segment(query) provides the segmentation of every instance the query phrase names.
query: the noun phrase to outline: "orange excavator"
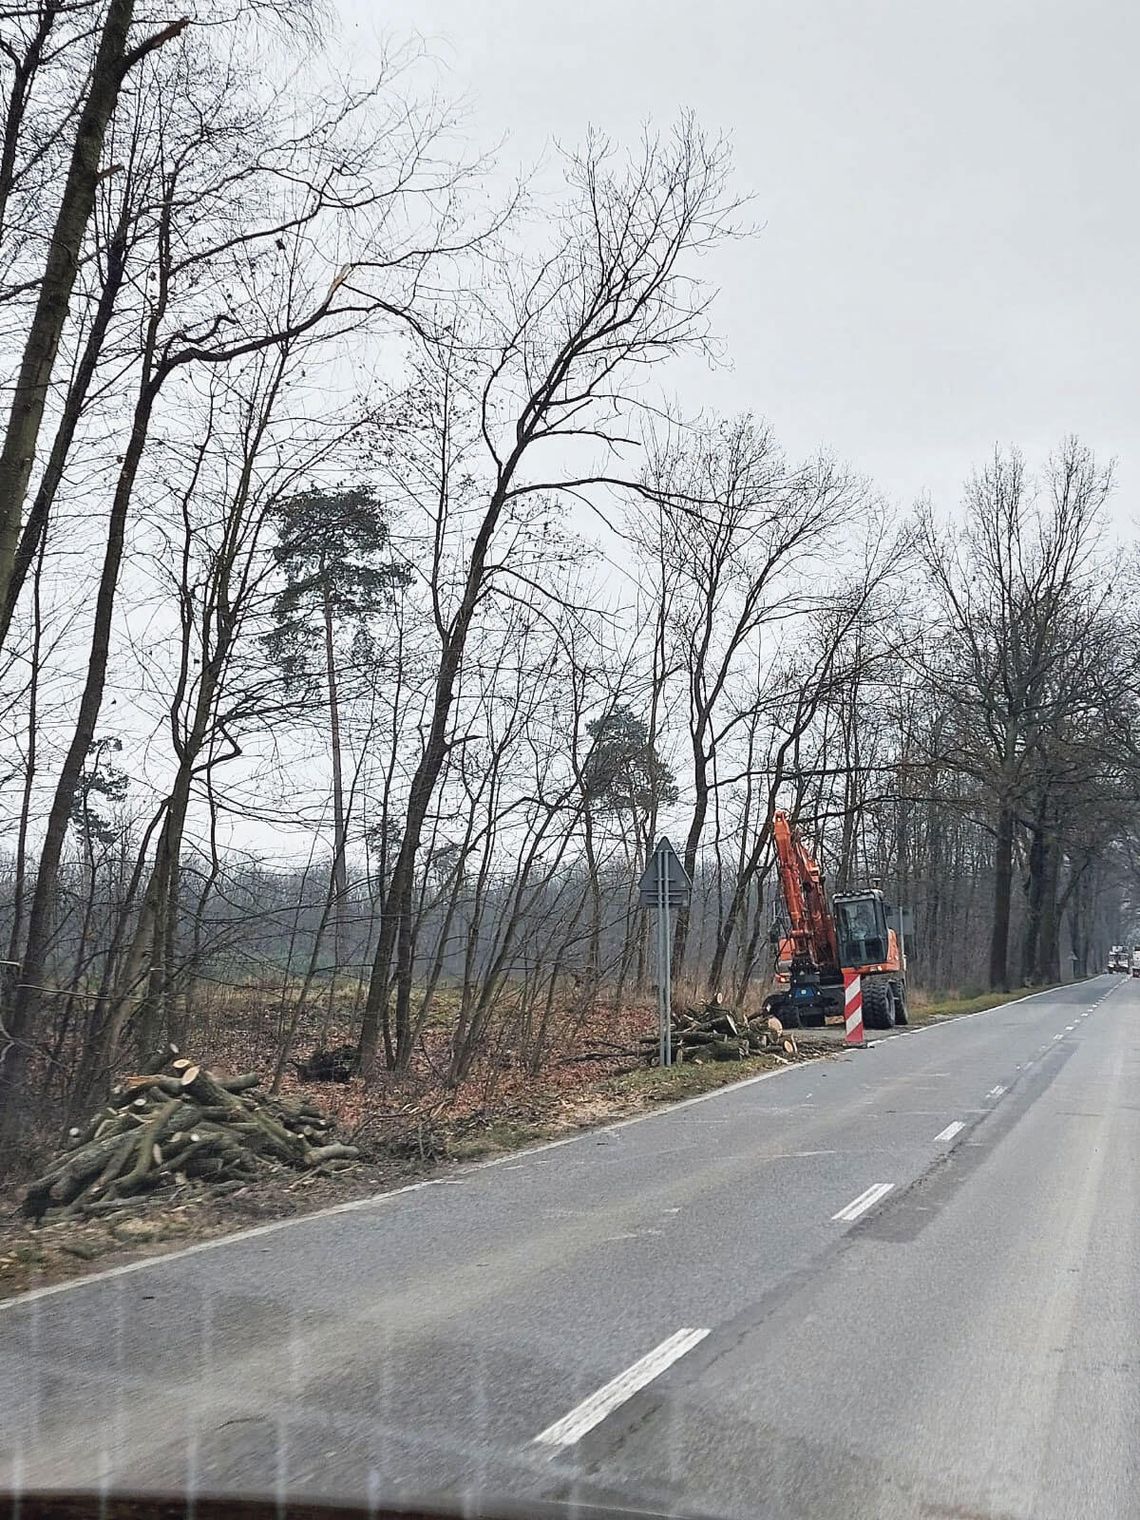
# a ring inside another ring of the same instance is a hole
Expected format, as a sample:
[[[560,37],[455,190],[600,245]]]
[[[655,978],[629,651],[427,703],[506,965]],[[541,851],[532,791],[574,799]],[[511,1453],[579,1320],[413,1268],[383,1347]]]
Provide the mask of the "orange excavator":
[[[779,1018],[787,1026],[822,1025],[829,1014],[844,1015],[844,970],[859,972],[862,980],[864,1022],[869,1029],[883,1029],[907,1023],[905,962],[895,930],[889,926],[883,893],[875,888],[836,894],[829,905],[823,872],[806,847],[796,825],[785,811],[776,811],[773,826],[778,876],[786,912],[786,925],[772,928],[783,985],[765,1001],[765,1012]]]

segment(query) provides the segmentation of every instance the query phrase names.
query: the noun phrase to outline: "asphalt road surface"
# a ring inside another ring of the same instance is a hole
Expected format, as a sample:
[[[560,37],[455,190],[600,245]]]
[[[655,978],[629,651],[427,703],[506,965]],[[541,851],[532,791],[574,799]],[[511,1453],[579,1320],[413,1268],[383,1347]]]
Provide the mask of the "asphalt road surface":
[[[0,1305],[0,1483],[383,1498],[614,1500],[685,1514],[728,1516],[1121,1517],[1140,1513],[1140,983],[1106,976],[735,1087],[665,1112],[524,1153],[389,1196]]]

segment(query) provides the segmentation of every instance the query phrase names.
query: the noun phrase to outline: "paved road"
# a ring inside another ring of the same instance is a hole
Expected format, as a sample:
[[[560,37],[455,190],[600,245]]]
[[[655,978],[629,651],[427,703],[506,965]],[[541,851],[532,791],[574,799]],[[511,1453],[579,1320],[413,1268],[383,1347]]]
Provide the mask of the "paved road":
[[[1119,1517],[1140,1512],[1140,983],[1104,977],[736,1087],[690,1104],[353,1207],[0,1306],[0,1481],[383,1497],[537,1497],[635,1501],[673,1511],[728,1516]]]

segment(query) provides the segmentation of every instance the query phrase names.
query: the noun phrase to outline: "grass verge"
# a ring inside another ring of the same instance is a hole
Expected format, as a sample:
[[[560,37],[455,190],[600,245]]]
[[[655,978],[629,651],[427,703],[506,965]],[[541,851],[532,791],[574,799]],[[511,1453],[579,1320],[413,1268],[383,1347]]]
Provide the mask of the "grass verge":
[[[1049,991],[1052,987],[1022,987],[1005,992],[989,992],[967,997],[935,997],[929,1001],[920,997],[908,1009],[908,1023],[915,1024],[942,1020],[962,1015],[980,1012],[1037,993]]]
[[[638,1100],[637,1106],[675,1102],[724,1087],[764,1071],[780,1069],[784,1063],[771,1056],[759,1055],[739,1061],[699,1064],[693,1063],[667,1068],[643,1068],[611,1078],[605,1085],[605,1090],[615,1097]]]

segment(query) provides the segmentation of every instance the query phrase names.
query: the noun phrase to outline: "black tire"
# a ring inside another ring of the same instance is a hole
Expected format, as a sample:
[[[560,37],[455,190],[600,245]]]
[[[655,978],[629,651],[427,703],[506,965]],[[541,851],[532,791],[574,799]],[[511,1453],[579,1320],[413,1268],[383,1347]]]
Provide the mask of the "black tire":
[[[785,994],[778,993],[768,997],[763,1005],[762,1012],[765,1017],[777,1017],[785,1028],[802,1028],[798,1009],[792,999]]]
[[[866,982],[863,989],[863,1010],[865,1027],[874,1030],[887,1030],[895,1026],[895,1003],[889,984],[884,982]]]
[[[905,991],[901,983],[896,982],[891,984],[894,993],[895,1007],[895,1025],[905,1027],[908,1023],[905,998]]]

